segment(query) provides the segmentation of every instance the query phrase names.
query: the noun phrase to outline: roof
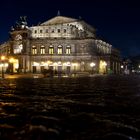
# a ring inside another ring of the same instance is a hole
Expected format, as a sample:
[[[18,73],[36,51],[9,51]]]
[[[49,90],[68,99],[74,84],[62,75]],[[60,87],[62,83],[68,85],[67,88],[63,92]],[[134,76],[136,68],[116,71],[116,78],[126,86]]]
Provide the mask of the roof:
[[[77,19],[67,17],[61,16],[57,16],[39,25],[45,26],[46,25],[51,25],[65,23],[69,23],[77,21]]]

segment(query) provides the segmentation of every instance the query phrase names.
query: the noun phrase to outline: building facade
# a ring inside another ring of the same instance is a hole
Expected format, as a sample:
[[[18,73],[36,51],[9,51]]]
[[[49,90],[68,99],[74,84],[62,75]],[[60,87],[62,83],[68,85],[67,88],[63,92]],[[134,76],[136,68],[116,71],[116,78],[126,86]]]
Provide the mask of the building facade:
[[[120,73],[120,52],[116,49],[110,44],[96,37],[96,30],[91,26],[84,21],[80,19],[76,19],[62,16],[57,16],[49,20],[36,26],[29,27],[27,26],[26,17],[20,17],[19,23],[18,21],[15,26],[11,28],[9,40],[6,42],[0,45],[0,56],[6,56],[4,61],[1,59],[1,64],[6,72],[21,73],[25,73],[29,72],[34,73],[40,73],[44,71],[44,69],[51,69],[56,72],[65,74],[82,73],[102,73],[100,74],[109,73],[116,73],[114,74]]]

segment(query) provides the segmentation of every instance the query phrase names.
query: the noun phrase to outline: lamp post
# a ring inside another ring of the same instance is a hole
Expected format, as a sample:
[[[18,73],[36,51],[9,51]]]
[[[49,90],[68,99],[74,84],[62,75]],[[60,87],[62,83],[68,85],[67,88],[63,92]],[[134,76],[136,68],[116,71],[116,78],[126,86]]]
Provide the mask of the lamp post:
[[[121,65],[121,73],[124,74],[124,67],[125,66]]]
[[[93,74],[93,68],[94,68],[96,64],[92,62],[91,64],[90,62],[90,68],[91,66],[92,70],[91,74]]]
[[[4,78],[4,64],[5,56],[1,56],[2,68],[2,74],[1,72],[2,76],[1,74],[2,78]]]

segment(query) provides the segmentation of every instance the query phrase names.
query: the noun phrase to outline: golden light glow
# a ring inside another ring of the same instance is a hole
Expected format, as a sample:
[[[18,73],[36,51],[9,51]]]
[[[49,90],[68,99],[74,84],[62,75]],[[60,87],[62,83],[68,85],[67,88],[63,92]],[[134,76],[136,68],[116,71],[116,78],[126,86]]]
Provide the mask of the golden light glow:
[[[121,66],[122,70],[124,67],[122,64]]]
[[[55,63],[52,64],[55,66],[59,65],[55,62]]]
[[[7,58],[5,56],[1,56],[1,60],[5,60]]]
[[[68,46],[66,48],[66,54],[71,54],[71,48],[72,47]]]
[[[68,65],[66,66],[70,66],[71,65],[70,62],[65,63]]]
[[[8,63],[5,63],[5,67],[8,67]]]
[[[62,65],[61,60],[60,62],[59,60],[58,65]]]
[[[91,64],[90,62],[90,67],[94,67],[96,65],[93,61]]]
[[[71,64],[74,66],[75,66],[79,65],[76,63]]]
[[[48,60],[47,63],[48,65],[52,63],[53,62]]]
[[[18,69],[19,68],[19,64],[17,63],[15,63],[14,66],[15,69]]]
[[[39,66],[40,64],[36,62],[33,62],[33,66]]]
[[[10,58],[9,61],[10,63],[14,63],[15,61],[15,59],[14,58]]]
[[[62,54],[63,52],[62,47],[58,47],[58,51],[57,49],[58,54]]]
[[[49,49],[49,54],[54,54],[54,47],[50,46]]]
[[[19,63],[18,59],[14,59],[12,56],[9,60],[9,64],[10,62],[13,66],[13,72],[17,72],[17,70],[19,67]]]
[[[103,74],[107,72],[107,67],[106,69],[107,65],[107,62],[106,62],[102,60],[100,60],[99,69],[99,73],[102,73]]]
[[[44,62],[42,62],[41,61],[40,66],[44,66]]]
[[[48,63],[46,62],[45,61],[44,66],[48,66]]]

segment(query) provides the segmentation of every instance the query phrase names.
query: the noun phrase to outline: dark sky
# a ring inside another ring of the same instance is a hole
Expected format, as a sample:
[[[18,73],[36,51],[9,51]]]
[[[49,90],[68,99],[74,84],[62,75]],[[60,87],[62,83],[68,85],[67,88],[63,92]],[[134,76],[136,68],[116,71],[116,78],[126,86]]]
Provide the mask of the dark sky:
[[[102,37],[110,43],[116,48],[120,50],[123,56],[128,56],[132,55],[134,56],[140,54],[140,10],[138,0],[128,0],[130,1],[124,0],[3,0],[0,5],[0,42],[2,43],[8,39],[8,33],[11,26],[15,24],[16,20],[18,20],[20,16],[27,16],[28,21],[29,25],[36,25],[41,22],[43,22],[57,15],[57,11],[60,10],[61,15],[71,17],[77,18],[81,16],[83,20],[92,25],[97,29],[97,35]]]

